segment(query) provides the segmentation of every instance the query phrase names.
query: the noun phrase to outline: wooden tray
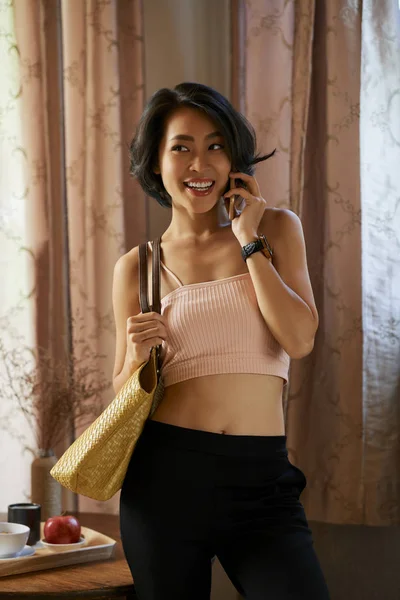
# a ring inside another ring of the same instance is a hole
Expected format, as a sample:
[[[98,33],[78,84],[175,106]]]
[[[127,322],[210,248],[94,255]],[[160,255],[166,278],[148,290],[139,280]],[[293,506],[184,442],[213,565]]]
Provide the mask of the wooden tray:
[[[36,553],[30,556],[11,559],[0,559],[0,577],[66,566],[108,559],[113,556],[116,543],[113,539],[99,532],[82,526],[81,529],[81,536],[85,536],[87,544],[74,550],[69,550],[61,552],[53,552],[44,546],[40,541],[34,546]],[[43,538],[44,522],[41,522],[41,539]]]

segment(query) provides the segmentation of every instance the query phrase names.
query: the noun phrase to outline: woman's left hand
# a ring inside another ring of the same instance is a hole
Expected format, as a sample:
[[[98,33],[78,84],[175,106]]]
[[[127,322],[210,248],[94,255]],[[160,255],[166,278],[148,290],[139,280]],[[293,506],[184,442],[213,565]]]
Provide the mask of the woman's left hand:
[[[258,229],[266,207],[268,202],[261,196],[260,189],[255,177],[239,172],[231,172],[228,176],[232,179],[241,179],[246,184],[247,189],[240,187],[235,187],[229,190],[224,196],[225,206],[229,215],[230,198],[235,195],[241,196],[241,203],[235,202],[235,208],[234,215],[231,222],[233,234],[238,238],[249,235],[258,235]]]

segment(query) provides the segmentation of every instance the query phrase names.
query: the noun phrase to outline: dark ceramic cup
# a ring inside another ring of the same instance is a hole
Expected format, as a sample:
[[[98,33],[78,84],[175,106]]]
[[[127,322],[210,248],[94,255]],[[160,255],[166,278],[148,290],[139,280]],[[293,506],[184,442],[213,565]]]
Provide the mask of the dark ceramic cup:
[[[16,503],[8,506],[8,522],[22,524],[28,526],[30,529],[30,533],[27,541],[27,545],[35,545],[40,539],[41,508],[41,504],[29,503]]]

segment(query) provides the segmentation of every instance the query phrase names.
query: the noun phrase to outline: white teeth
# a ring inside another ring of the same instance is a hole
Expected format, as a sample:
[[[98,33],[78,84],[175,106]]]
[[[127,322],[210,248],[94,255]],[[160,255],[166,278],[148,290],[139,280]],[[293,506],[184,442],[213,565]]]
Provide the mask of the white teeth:
[[[190,187],[202,189],[207,189],[213,185],[213,183],[209,184],[191,183],[187,183],[187,186]]]

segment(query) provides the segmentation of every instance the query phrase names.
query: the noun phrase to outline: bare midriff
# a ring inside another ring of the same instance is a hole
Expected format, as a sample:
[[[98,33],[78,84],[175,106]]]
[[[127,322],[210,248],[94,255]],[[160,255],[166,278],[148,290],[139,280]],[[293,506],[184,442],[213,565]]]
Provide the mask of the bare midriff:
[[[251,374],[220,374],[194,378],[166,387],[162,401],[153,415],[152,420],[158,421],[187,428],[231,435],[255,435],[268,436],[285,435],[283,406],[282,401],[283,379],[275,376]]]

